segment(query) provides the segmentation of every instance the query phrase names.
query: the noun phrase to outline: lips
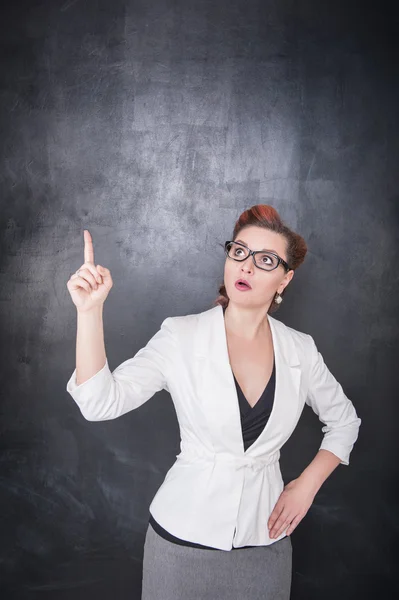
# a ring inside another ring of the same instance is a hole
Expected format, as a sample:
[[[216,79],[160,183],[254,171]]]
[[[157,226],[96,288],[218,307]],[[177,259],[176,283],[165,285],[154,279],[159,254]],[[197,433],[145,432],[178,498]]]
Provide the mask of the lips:
[[[239,285],[244,288],[245,286],[248,289],[252,289],[250,285],[247,280],[242,279],[238,279],[235,283],[235,285],[241,284]]]

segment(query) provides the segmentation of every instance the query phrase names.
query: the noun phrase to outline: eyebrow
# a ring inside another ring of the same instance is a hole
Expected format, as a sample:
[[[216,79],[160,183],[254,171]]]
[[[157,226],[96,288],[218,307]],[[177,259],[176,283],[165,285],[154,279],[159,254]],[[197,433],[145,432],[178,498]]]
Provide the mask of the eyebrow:
[[[259,251],[270,251],[276,253],[274,254],[278,254],[275,250],[271,249],[262,249]],[[246,243],[242,240],[238,239],[234,240],[237,242],[241,242],[243,244],[247,247],[248,247]]]

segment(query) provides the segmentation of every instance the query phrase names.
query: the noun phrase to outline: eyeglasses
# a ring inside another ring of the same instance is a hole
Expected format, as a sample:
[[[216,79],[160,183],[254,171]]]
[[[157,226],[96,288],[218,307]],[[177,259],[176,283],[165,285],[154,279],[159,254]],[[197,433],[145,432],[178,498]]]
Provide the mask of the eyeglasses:
[[[275,253],[271,251],[253,251],[243,244],[232,241],[226,241],[224,247],[227,257],[236,261],[245,261],[251,254],[256,267],[267,271],[271,271],[277,268],[281,264],[287,271],[291,270],[286,261],[285,261]]]

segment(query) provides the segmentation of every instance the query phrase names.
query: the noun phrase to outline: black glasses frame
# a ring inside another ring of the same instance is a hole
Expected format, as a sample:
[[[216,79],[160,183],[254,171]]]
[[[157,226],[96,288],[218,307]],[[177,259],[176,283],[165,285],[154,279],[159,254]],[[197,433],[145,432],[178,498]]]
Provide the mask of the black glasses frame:
[[[228,245],[232,243],[240,246],[245,248],[249,252],[249,256],[253,255],[252,256],[253,261],[255,266],[260,269],[267,271],[271,271],[277,268],[281,264],[287,272],[292,269],[285,260],[284,260],[273,251],[266,251],[276,257],[278,261],[277,265],[271,269],[265,269],[257,265],[255,259],[255,254],[259,253],[263,253],[265,251],[255,251],[251,250],[246,246],[240,242],[230,241],[226,241],[224,247],[226,257],[239,262],[241,262],[249,257],[242,258],[242,259],[230,257],[228,253],[229,250]]]

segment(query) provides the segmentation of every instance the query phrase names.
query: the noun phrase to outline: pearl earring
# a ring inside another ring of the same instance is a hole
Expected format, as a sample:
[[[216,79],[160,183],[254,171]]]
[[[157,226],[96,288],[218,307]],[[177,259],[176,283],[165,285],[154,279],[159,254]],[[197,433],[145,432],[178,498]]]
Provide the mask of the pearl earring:
[[[279,304],[281,303],[283,299],[281,295],[277,292],[276,291],[276,296],[274,300],[275,303]]]

